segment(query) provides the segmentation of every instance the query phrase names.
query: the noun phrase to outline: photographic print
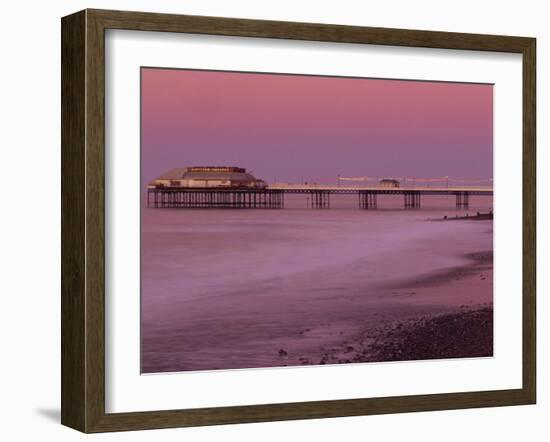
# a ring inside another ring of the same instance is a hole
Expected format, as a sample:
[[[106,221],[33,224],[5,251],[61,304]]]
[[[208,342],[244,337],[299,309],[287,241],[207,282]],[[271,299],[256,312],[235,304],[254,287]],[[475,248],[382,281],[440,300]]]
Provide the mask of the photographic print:
[[[392,362],[434,359],[491,357],[493,353],[493,88],[492,84],[141,67],[141,371],[146,373]]]

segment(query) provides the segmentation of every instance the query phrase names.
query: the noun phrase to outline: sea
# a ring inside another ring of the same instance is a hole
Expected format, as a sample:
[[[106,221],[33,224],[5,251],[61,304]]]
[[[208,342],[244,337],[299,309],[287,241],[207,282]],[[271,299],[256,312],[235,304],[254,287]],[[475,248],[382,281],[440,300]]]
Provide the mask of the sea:
[[[330,208],[311,209],[306,195],[286,195],[284,209],[213,209],[141,208],[141,365],[143,373],[272,367],[290,364],[287,354],[308,353],[334,345],[337,341],[354,333],[367,321],[380,315],[390,316],[426,310],[429,306],[415,302],[414,297],[404,300],[387,294],[399,292],[405,282],[468,264],[468,254],[491,251],[493,247],[492,221],[451,219],[493,210],[492,197],[471,195],[468,210],[456,210],[454,196],[422,196],[420,209],[403,209],[403,195],[378,196],[378,210],[360,210],[356,195],[331,195]],[[434,303],[445,306],[446,289],[443,284]]]

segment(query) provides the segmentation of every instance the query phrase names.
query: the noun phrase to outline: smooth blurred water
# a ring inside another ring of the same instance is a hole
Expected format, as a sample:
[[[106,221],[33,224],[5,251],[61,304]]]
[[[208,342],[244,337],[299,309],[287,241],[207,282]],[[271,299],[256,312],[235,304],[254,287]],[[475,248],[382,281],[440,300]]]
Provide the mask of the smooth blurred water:
[[[304,349],[314,341],[303,340],[303,331],[329,326],[345,330],[375,312],[395,310],[395,302],[378,295],[408,278],[467,263],[465,255],[472,252],[492,250],[492,221],[432,221],[436,219],[492,210],[492,197],[470,197],[470,210],[456,211],[454,196],[422,196],[422,209],[403,210],[403,196],[378,196],[378,210],[359,210],[356,195],[331,196],[331,209],[309,209],[305,195],[285,197],[285,209],[142,209],[141,270],[142,284],[142,372],[152,372],[254,367],[281,365],[276,356],[279,348]],[[321,346],[328,335],[320,333],[314,343]]]

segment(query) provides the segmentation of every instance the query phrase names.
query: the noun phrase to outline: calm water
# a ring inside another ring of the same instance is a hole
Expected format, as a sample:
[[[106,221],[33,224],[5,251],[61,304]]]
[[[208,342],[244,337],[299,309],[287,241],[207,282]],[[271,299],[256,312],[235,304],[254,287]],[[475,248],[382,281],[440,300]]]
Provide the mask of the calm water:
[[[401,304],[393,298],[379,295],[407,280],[439,270],[468,263],[464,255],[471,252],[492,250],[492,223],[488,221],[433,222],[429,219],[492,210],[492,199],[488,197],[470,197],[470,210],[456,211],[454,197],[422,197],[422,209],[404,211],[402,196],[378,197],[378,211],[357,210],[357,196],[337,196],[331,198],[331,209],[307,209],[306,196],[286,197],[286,210],[254,210],[142,209],[142,369],[145,373],[226,368],[265,367],[281,365],[279,351],[307,352],[316,346],[329,345],[339,335],[352,332],[366,318],[384,312],[388,314],[413,309],[415,303]],[[441,290],[440,304],[445,304],[445,290]]]

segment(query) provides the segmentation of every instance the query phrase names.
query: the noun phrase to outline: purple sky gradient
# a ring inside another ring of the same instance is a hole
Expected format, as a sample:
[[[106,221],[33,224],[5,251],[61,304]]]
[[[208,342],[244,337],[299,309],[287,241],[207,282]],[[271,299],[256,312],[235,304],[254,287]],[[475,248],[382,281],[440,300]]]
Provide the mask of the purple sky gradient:
[[[174,167],[210,165],[231,165],[244,167],[269,182],[335,182],[337,176],[438,177],[477,179],[493,178],[493,85],[325,77],[142,68],[142,186],[159,175]]]

